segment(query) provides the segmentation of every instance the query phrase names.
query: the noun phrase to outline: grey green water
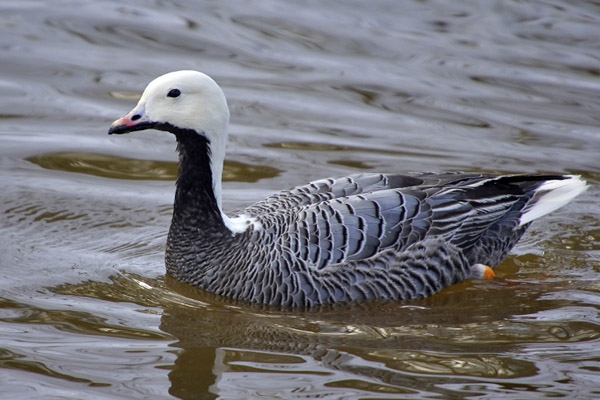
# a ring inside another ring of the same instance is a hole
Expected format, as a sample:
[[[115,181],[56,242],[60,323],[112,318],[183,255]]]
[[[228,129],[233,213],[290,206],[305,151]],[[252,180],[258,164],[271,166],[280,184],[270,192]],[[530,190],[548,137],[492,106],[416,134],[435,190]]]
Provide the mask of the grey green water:
[[[0,1],[0,397],[9,399],[152,398],[255,399],[598,398],[600,393],[600,7],[595,1],[262,1],[24,1]],[[214,77],[225,90],[233,114],[224,179],[224,205],[233,211],[272,192],[323,177],[367,171],[430,171],[539,172],[581,174],[591,188],[570,205],[537,222],[508,259],[498,268],[496,280],[464,282],[422,301],[348,305],[312,311],[275,310],[233,303],[187,287],[164,277],[163,254],[173,199],[176,159],[174,138],[163,132],[141,132],[122,137],[107,137],[108,125],[130,109],[147,83],[159,74],[178,69],[198,69]]]

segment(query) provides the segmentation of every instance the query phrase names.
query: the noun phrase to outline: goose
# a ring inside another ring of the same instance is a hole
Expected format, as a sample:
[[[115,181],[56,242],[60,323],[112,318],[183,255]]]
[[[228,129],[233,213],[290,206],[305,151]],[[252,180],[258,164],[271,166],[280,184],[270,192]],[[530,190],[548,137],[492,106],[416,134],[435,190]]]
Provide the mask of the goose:
[[[243,301],[280,306],[302,307],[373,299],[396,300],[423,298],[459,281],[471,278],[493,278],[493,268],[504,259],[534,220],[563,206],[587,188],[586,182],[576,175],[488,175],[476,173],[412,173],[406,174],[360,173],[343,177],[322,179],[271,195],[230,218],[223,212],[221,181],[230,114],[224,93],[215,81],[201,72],[186,70],[164,74],[149,83],[136,106],[110,126],[109,135],[151,129],[170,132],[176,138],[179,161],[172,219],[167,239],[165,259],[167,274],[177,280],[216,294]]]

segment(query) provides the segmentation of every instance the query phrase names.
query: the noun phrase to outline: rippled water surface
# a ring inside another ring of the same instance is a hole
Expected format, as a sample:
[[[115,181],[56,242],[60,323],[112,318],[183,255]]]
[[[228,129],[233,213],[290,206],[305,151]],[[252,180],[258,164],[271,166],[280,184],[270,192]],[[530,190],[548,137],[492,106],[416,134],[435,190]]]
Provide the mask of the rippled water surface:
[[[119,398],[323,399],[600,397],[600,40],[600,3],[592,1],[306,1],[24,1],[0,1],[0,398]],[[273,192],[322,177],[366,171],[432,171],[539,172],[581,174],[590,184],[590,189],[565,208],[535,223],[511,256],[498,268],[496,280],[463,282],[425,300],[339,306],[311,311],[275,310],[229,302],[178,283],[164,276],[165,235],[170,221],[176,169],[175,139],[163,132],[142,132],[116,137],[106,136],[109,123],[129,110],[147,83],[159,74],[178,69],[199,69],[214,77],[224,88],[233,114],[224,179],[224,205],[232,211]]]

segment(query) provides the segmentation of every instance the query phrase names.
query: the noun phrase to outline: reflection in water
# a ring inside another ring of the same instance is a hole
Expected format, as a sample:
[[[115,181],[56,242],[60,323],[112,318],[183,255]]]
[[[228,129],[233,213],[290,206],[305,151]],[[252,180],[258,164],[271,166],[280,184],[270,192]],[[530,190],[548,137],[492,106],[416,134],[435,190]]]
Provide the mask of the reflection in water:
[[[349,391],[357,396],[366,391],[372,396],[399,393],[419,395],[450,394],[442,386],[475,385],[491,382],[501,387],[506,380],[520,380],[534,392],[539,360],[516,360],[509,356],[522,343],[546,341],[550,343],[563,340],[540,330],[540,326],[514,316],[524,311],[523,304],[535,304],[540,292],[523,289],[518,296],[504,297],[505,285],[467,282],[431,298],[420,301],[397,303],[357,304],[345,307],[335,306],[309,311],[277,310],[269,307],[236,303],[198,290],[167,278],[167,286],[206,305],[199,307],[173,302],[166,305],[161,321],[161,329],[177,338],[173,346],[180,349],[175,366],[169,375],[172,384],[171,393],[182,398],[185,393],[209,392],[223,396],[235,393],[262,393],[268,396],[282,395],[280,383],[292,376],[296,383],[293,387],[305,394],[329,393],[340,395]],[[594,339],[596,335],[594,325],[571,327],[568,322],[553,322],[551,332],[561,325],[570,330],[578,330],[580,335],[577,341]],[[543,308],[552,309],[558,307],[558,302],[546,301]],[[477,285],[489,286],[485,290]]]
[[[80,173],[115,179],[144,180],[175,180],[177,176],[177,162],[134,159],[103,154],[68,152],[55,152],[28,157],[28,161],[50,170],[55,170]],[[261,179],[276,177],[281,171],[275,168],[263,165],[251,165],[233,161],[225,161],[222,181],[249,182],[255,182]]]
[[[167,278],[167,284],[133,275],[116,275],[107,283],[89,281],[78,284],[64,284],[51,289],[57,295],[118,303],[134,303],[136,311],[153,314],[161,309],[160,328],[163,333],[136,328],[132,330],[87,313],[44,310],[38,309],[39,318],[28,318],[30,322],[57,326],[76,341],[91,336],[170,342],[171,352],[176,349],[176,361],[169,367],[170,393],[181,398],[193,397],[193,393],[211,393],[226,397],[241,392],[250,397],[257,392],[269,396],[298,393],[329,393],[338,396],[344,393],[378,398],[393,394],[402,394],[416,397],[453,394],[456,387],[491,384],[498,387],[518,380],[531,391],[537,390],[536,377],[547,357],[544,350],[528,359],[515,359],[509,355],[531,341],[552,343],[569,342],[581,343],[595,338],[594,324],[559,320],[549,321],[546,333],[540,331],[539,323],[523,312],[523,304],[537,304],[537,315],[559,308],[561,300],[540,301],[540,291],[524,289],[516,290],[517,296],[502,296],[508,287],[500,282],[465,282],[425,300],[404,302],[379,302],[331,306],[303,311],[240,303],[216,296]],[[23,309],[22,314],[3,319],[3,323],[19,323],[35,309],[30,306],[6,303],[4,308]],[[559,326],[579,335],[561,338],[553,335]],[[86,375],[72,371],[65,379],[81,380]],[[8,368],[29,368],[25,361],[14,361]],[[295,380],[294,386],[285,383],[290,379]]]

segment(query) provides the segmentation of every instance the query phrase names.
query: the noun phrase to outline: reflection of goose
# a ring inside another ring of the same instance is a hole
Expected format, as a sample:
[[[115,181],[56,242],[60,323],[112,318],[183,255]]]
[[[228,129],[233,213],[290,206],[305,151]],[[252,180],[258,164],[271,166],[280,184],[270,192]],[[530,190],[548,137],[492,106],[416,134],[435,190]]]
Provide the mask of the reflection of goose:
[[[229,118],[229,112],[224,93],[210,77],[196,71],[178,71],[161,76],[149,84],[135,108],[112,124],[109,135],[153,128],[173,133],[177,139],[180,162],[173,216],[167,243],[166,262],[168,273],[176,279],[218,294],[244,300],[273,304],[303,306],[363,299],[404,299],[428,296],[449,285],[470,277],[485,277],[504,258],[533,220],[560,207],[585,190],[587,184],[575,176],[538,176],[522,175],[488,176],[458,173],[401,175],[361,174],[321,180],[275,194],[245,209],[241,215],[230,219],[221,209],[221,178]]]

